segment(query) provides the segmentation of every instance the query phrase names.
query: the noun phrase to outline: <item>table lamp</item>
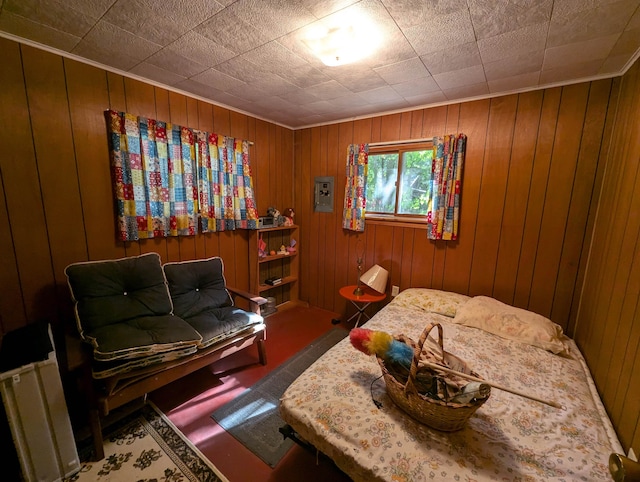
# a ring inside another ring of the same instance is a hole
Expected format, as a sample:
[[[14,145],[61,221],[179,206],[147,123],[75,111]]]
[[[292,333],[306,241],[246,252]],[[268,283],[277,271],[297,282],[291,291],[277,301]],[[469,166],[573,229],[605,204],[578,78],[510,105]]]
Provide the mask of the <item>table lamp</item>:
[[[386,287],[389,274],[387,270],[376,264],[372,267],[359,278],[359,281],[366,285],[375,291],[382,294],[386,293]]]

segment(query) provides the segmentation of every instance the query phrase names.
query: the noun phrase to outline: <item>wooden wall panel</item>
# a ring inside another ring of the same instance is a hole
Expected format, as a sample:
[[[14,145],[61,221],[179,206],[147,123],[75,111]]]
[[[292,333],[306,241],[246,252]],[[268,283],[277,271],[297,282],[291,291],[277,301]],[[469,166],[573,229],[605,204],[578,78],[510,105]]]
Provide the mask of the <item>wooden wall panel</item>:
[[[201,234],[194,237],[144,240],[124,243],[116,240],[114,208],[104,110],[113,109],[216,132],[222,135],[256,137],[251,159],[253,171],[267,174],[272,168],[292,186],[294,132],[241,114],[157,87],[9,40],[0,39],[0,60],[3,66],[0,72],[0,148],[4,154],[0,158],[0,220],[7,228],[0,233],[0,291],[0,335],[39,319],[47,319],[53,323],[56,339],[67,329],[72,329],[69,295],[64,270],[67,264],[80,261],[118,258],[150,251],[158,251],[164,261],[186,260],[206,256],[221,255],[225,262],[227,280],[243,289],[249,289],[248,237],[245,231]],[[261,190],[262,200],[278,199],[293,204],[293,186],[284,194],[269,191],[268,185]],[[269,155],[272,150],[279,153],[277,164]]]
[[[575,338],[591,369],[605,405],[625,449],[633,447],[637,454],[640,449],[640,308],[638,301],[640,293],[640,136],[640,65],[637,61],[622,78],[610,143],[605,157],[603,184],[599,199],[598,213],[594,223],[593,240],[585,275],[583,290],[575,326]]]
[[[419,286],[448,289],[473,295],[485,294],[549,316],[566,329],[573,302],[581,254],[591,242],[586,228],[596,186],[599,147],[604,131],[611,81],[600,81],[427,109],[399,114],[386,115],[339,124],[338,149],[343,151],[352,138],[363,142],[369,134],[371,142],[398,140],[414,132],[426,137],[447,133],[463,132],[468,135],[467,152],[464,167],[459,241],[427,241],[423,225],[391,224],[391,234],[387,222],[368,220],[365,234],[368,264],[389,262],[392,282],[402,287]],[[304,184],[313,176],[321,162],[320,133],[324,126],[296,131],[297,152],[296,167]],[[336,230],[335,289],[353,281],[354,243],[346,240],[358,235],[341,229],[341,213],[335,212],[332,219]],[[314,278],[307,278],[302,264],[303,299],[337,310],[345,304],[339,299],[332,305],[313,288]],[[378,259],[379,239],[398,247],[411,248],[410,263],[390,252],[388,259]],[[327,262],[327,252],[314,242],[308,249],[314,273]],[[310,209],[300,224],[315,233],[319,228],[319,215]],[[337,166],[341,170],[343,161],[338,157]]]

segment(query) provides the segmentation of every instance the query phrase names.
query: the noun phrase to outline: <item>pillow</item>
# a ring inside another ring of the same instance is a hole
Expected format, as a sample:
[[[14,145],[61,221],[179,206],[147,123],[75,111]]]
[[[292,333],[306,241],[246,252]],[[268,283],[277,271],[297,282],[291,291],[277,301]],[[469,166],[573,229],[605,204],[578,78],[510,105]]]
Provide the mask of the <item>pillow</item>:
[[[136,358],[189,346],[196,346],[201,340],[201,336],[185,321],[173,316],[171,300],[162,268],[159,255],[155,252],[138,256],[119,259],[76,263],[66,267],[65,272],[75,307],[76,321],[81,338],[93,345],[95,360],[106,360]]]
[[[219,308],[232,305],[232,300],[229,293],[226,289],[226,281],[223,274],[223,260],[219,257],[179,262],[165,263],[162,268],[165,274],[174,308],[174,313],[178,316],[186,319],[215,308]]]
[[[569,355],[569,345],[561,327],[541,315],[505,304],[495,299],[484,296],[475,296],[459,308],[453,322],[462,325],[479,328],[483,330],[507,339],[523,342],[549,351],[556,354]]]
[[[458,293],[426,288],[410,288],[403,291],[392,300],[391,304],[408,308],[416,308],[428,312],[436,313],[450,317],[454,317],[459,307],[468,301],[470,297]]]

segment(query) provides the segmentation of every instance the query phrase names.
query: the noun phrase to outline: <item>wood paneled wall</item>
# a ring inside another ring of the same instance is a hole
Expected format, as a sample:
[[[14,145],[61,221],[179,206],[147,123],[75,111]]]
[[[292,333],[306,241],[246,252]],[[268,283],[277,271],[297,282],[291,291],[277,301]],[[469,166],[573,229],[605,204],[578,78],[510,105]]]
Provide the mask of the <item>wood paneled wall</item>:
[[[575,338],[581,348],[590,367],[603,400],[625,449],[632,445],[636,454],[640,454],[640,198],[640,60],[622,78],[617,110],[611,144],[606,155],[608,159],[598,209],[591,251],[575,333]]]
[[[246,230],[125,243],[116,241],[113,199],[104,111],[109,108],[253,141],[251,156],[257,203],[261,215],[271,203],[279,207],[293,205],[293,131],[283,127],[28,46],[0,38],[0,178],[2,190],[0,194],[0,323],[1,334],[38,319],[49,319],[57,332],[71,316],[71,308],[64,270],[69,263],[88,260],[109,259],[157,251],[165,262],[215,256],[223,257],[228,284],[249,289],[248,240]]]
[[[301,298],[317,306],[343,313],[348,304],[337,295],[339,287],[356,281],[356,246],[359,240],[366,245],[365,269],[376,262],[390,271],[390,285],[437,288],[473,295],[488,295],[549,317],[570,332],[577,308],[587,250],[590,241],[589,216],[595,209],[601,151],[605,146],[612,80],[574,85],[359,120],[296,131],[295,154],[296,178],[302,180],[295,190],[301,228],[302,272]],[[347,144],[422,138],[458,131],[468,136],[462,188],[459,241],[427,241],[424,226],[367,221],[364,233],[358,234],[341,229]],[[335,176],[336,196],[333,214],[313,212],[313,180],[315,176]]]

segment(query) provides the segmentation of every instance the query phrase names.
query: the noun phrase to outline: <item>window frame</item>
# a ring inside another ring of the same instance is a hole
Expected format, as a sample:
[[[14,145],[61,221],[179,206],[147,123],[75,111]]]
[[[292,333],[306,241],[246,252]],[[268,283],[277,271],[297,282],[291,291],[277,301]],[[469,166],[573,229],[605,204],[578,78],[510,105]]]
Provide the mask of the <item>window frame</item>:
[[[407,143],[386,143],[383,145],[377,145],[369,146],[368,156],[380,154],[398,154],[398,174],[396,179],[394,213],[371,212],[367,209],[365,213],[365,219],[370,220],[390,221],[395,223],[400,222],[415,224],[427,224],[427,214],[415,215],[417,214],[402,214],[397,212],[400,193],[399,187],[403,170],[403,153],[408,152],[424,150],[429,150],[433,151],[433,141],[430,139]]]

